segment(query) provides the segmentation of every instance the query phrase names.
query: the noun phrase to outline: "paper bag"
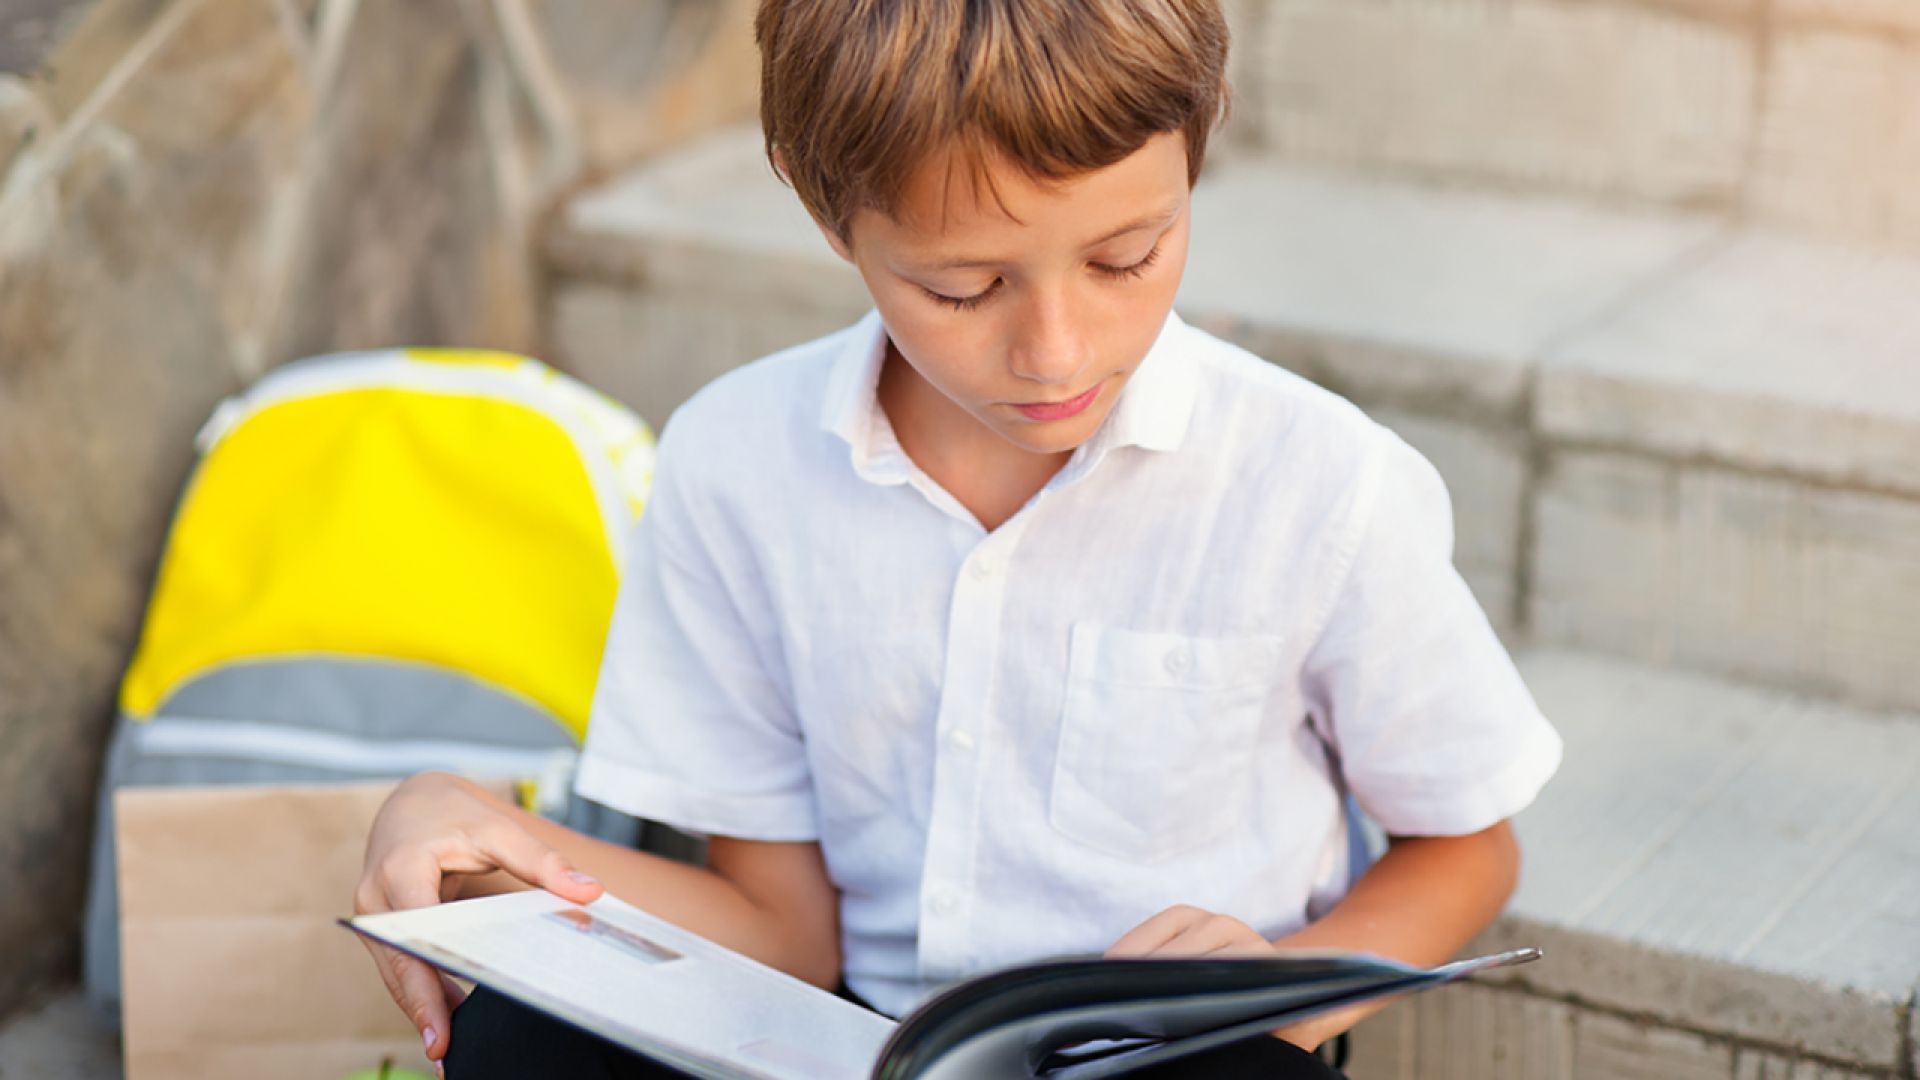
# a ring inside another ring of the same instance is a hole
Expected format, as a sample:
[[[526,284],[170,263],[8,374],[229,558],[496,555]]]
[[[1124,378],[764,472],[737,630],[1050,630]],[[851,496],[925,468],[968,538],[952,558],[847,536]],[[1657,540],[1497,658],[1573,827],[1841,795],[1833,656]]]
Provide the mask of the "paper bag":
[[[334,920],[351,914],[369,827],[393,782],[329,786],[126,788],[115,793],[121,914],[124,1039],[128,1080],[340,1080],[360,1070],[378,1070],[383,1060],[431,1074],[415,1030],[389,997],[363,944]]]

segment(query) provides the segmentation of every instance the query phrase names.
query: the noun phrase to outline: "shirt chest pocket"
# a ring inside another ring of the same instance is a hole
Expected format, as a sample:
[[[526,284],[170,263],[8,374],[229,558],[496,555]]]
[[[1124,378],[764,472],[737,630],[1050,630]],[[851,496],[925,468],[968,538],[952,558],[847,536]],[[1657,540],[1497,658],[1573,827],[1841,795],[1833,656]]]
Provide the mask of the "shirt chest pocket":
[[[1050,823],[1064,836],[1107,853],[1138,861],[1158,861],[1220,836],[1246,815],[1252,791],[1253,753],[1266,702],[1280,667],[1283,640],[1274,636],[1199,637],[1133,631],[1084,622],[1071,628],[1068,680],[1049,804]]]

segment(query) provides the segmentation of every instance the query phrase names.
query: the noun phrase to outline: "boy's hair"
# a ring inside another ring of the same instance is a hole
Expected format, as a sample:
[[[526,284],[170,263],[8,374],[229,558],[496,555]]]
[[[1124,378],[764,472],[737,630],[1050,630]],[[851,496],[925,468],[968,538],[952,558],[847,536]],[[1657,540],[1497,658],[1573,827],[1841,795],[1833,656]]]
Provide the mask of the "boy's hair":
[[[762,57],[761,105],[768,152],[813,216],[845,241],[853,213],[864,206],[892,215],[909,175],[940,151],[953,150],[979,181],[986,161],[998,155],[1038,179],[1062,179],[1119,162],[1160,132],[1184,132],[1190,182],[1197,177],[1209,134],[1225,107],[1228,34],[1217,0],[761,0],[755,30]]]

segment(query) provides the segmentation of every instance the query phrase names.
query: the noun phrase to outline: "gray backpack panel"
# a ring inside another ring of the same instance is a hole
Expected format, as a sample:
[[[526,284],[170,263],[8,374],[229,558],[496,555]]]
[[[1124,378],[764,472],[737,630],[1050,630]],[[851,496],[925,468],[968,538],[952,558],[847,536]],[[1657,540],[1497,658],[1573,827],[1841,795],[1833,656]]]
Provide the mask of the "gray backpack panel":
[[[238,664],[207,673],[180,688],[150,721],[118,719],[108,748],[98,804],[83,932],[83,974],[89,1000],[103,1016],[117,1020],[121,990],[112,796],[122,786],[337,783],[400,778],[437,768],[482,777],[542,778],[564,797],[543,811],[588,835],[694,862],[701,858],[700,846],[661,826],[645,827],[633,818],[570,794],[571,764],[576,748],[571,735],[537,707],[461,674],[421,665],[331,658],[303,658]]]

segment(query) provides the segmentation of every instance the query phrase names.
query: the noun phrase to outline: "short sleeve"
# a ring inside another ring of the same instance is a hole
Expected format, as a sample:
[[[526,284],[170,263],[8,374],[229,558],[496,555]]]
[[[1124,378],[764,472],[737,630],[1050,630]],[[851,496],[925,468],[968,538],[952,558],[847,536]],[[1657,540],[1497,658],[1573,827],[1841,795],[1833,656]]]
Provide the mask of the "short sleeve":
[[[807,759],[783,670],[765,654],[774,647],[771,632],[755,632],[756,613],[766,612],[766,599],[757,595],[746,540],[699,518],[715,501],[699,496],[702,462],[693,457],[682,463],[671,424],[661,444],[653,491],[638,527],[612,617],[575,788],[581,795],[626,813],[699,833],[772,841],[817,840],[815,802]]]
[[[1540,712],[1505,648],[1452,563],[1452,512],[1444,483],[1430,464],[1403,441],[1380,428],[1381,439],[1361,482],[1343,576],[1304,670],[1303,684],[1311,711],[1324,727],[1349,788],[1368,815],[1392,835],[1465,835],[1491,826],[1527,807],[1557,768],[1563,751],[1560,738]]]

